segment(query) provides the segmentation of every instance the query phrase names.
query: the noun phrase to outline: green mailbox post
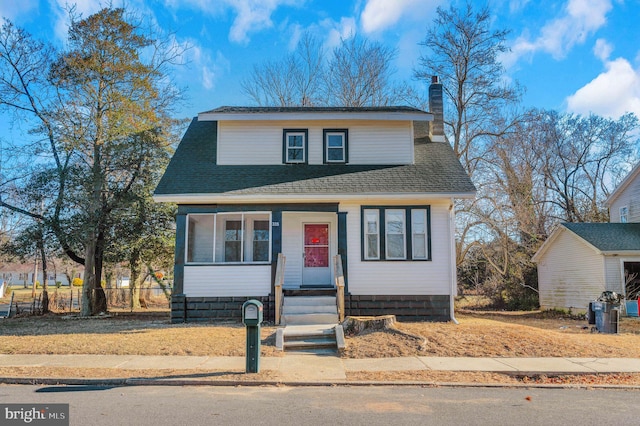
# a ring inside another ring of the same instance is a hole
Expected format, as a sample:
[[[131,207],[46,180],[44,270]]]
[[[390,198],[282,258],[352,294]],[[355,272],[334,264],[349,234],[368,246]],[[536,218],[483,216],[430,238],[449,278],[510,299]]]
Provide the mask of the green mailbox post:
[[[252,299],[246,301],[242,307],[242,314],[243,322],[246,328],[246,373],[258,373],[260,368],[260,352],[261,348],[260,337],[260,325],[263,320],[263,304],[257,300]]]

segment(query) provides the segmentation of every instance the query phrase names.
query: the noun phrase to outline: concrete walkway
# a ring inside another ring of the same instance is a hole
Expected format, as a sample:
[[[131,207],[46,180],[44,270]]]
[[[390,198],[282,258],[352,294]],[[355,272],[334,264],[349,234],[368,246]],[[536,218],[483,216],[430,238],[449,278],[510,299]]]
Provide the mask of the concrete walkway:
[[[333,355],[293,354],[287,353],[281,357],[261,357],[260,362],[260,372],[270,372],[268,382],[297,383],[347,383],[347,373],[356,372],[445,371],[490,372],[527,375],[549,374],[640,373],[640,359],[634,358],[505,358],[417,357],[362,359],[343,359]],[[244,357],[170,356],[102,355],[0,355],[0,367],[56,367],[81,368],[100,368],[134,370],[152,369],[157,370],[169,369],[192,370],[194,378],[201,377],[204,371],[224,372],[234,374],[245,372],[246,361]],[[10,378],[0,378],[0,382],[10,382]]]

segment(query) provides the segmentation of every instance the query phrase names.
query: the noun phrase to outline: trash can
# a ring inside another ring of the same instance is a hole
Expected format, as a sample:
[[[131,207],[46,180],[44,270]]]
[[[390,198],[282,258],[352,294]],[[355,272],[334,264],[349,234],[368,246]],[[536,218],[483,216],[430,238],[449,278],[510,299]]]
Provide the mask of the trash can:
[[[595,325],[596,323],[595,317],[595,313],[593,309],[593,303],[596,303],[594,302],[589,302],[588,309],[586,317],[587,317],[588,323],[590,325]]]
[[[619,305],[610,302],[602,301],[595,301],[590,304],[595,316],[595,327],[598,332],[613,334],[618,333],[619,313]]]

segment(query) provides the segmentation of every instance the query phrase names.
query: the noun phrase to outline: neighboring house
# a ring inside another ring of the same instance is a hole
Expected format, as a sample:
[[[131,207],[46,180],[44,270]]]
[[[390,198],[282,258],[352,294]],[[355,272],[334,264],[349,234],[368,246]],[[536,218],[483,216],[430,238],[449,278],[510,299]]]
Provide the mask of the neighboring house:
[[[291,291],[334,287],[335,272],[332,257],[340,254],[345,282],[346,315],[394,314],[400,317],[447,320],[453,316],[453,299],[456,292],[456,273],[454,227],[454,199],[474,197],[475,189],[444,136],[442,121],[442,87],[436,80],[430,88],[431,106],[439,125],[427,128],[434,114],[407,107],[376,107],[354,108],[322,107],[287,108],[255,107],[223,107],[199,114],[189,126],[154,194],[156,201],[178,203],[172,321],[240,318],[242,303],[251,297],[264,303],[264,320],[273,320],[275,310],[274,283],[278,253],[285,256],[284,288]]]
[[[638,163],[612,193],[608,198],[606,203],[609,208],[610,222],[615,223],[640,223],[640,163]]]
[[[0,280],[4,280],[8,285],[15,286],[29,286],[33,284],[34,264],[28,264],[11,262],[9,263],[0,263]],[[63,285],[69,285],[69,281],[67,275],[63,273],[57,273],[51,270],[47,272],[48,278],[48,285],[54,287],[58,281]],[[42,270],[39,270],[36,276],[36,280],[40,283],[43,283],[42,274]]]
[[[558,226],[534,256],[532,260],[537,263],[540,305],[542,309],[565,309],[586,310],[589,302],[598,298],[603,291],[613,291],[631,300],[637,299],[640,292],[640,162],[625,178],[606,201],[609,209],[611,223],[564,223]]]

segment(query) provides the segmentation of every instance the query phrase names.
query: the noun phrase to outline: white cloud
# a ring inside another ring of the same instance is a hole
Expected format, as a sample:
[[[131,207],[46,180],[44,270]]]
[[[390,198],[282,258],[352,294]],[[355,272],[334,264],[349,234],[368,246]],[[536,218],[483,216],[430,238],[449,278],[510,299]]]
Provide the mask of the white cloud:
[[[598,39],[593,49],[595,56],[604,62],[608,60],[613,50],[613,46],[604,39]]]
[[[342,17],[339,23],[330,19],[326,19],[320,22],[320,26],[326,31],[325,47],[329,50],[339,46],[342,40],[346,40],[356,35],[357,31],[357,27],[355,19],[351,17]]]
[[[125,7],[128,9],[141,9],[143,5],[136,0],[49,0],[50,5],[54,19],[54,31],[56,38],[62,41],[66,41],[68,34],[68,30],[70,23],[68,9],[73,6],[74,13],[84,18],[86,18],[91,15],[110,5],[114,7]]]
[[[195,70],[200,79],[200,83],[204,89],[211,90],[215,88],[222,75],[230,69],[230,61],[219,51],[213,53],[200,45],[194,40],[190,40],[186,43],[190,45],[190,49],[186,53],[189,64],[188,68]]]
[[[522,10],[529,2],[529,0],[510,0],[509,3],[509,9],[511,13]]]
[[[574,45],[584,43],[587,37],[606,24],[606,15],[612,8],[612,0],[569,0],[562,15],[546,23],[540,31],[539,36],[532,40],[530,36],[526,31],[514,41],[510,54],[504,55],[503,62],[506,66],[513,65],[520,57],[533,54],[540,51],[550,54],[556,59],[562,59]]]
[[[420,0],[395,0],[391,2],[387,0],[368,0],[360,17],[362,26],[365,33],[370,33],[380,31],[396,24],[401,17],[406,14],[414,14],[422,8],[420,3],[426,3]]]
[[[19,17],[23,16],[30,13],[33,9],[37,9],[38,5],[38,0],[22,0],[20,1],[4,1],[0,2],[0,16],[8,19],[12,21]]]
[[[617,59],[605,62],[605,71],[566,99],[568,111],[583,114],[593,113],[607,117],[616,118],[628,112],[633,112],[640,118],[640,70],[635,68],[624,58]]]
[[[200,0],[164,0],[165,5],[175,9],[186,6],[197,9],[203,13],[216,15],[230,9],[235,15],[234,19],[229,32],[229,40],[236,43],[243,44],[247,44],[250,40],[249,34],[273,27],[274,25],[271,16],[280,6],[292,6],[299,7],[304,4],[304,0],[224,0],[220,1]]]

